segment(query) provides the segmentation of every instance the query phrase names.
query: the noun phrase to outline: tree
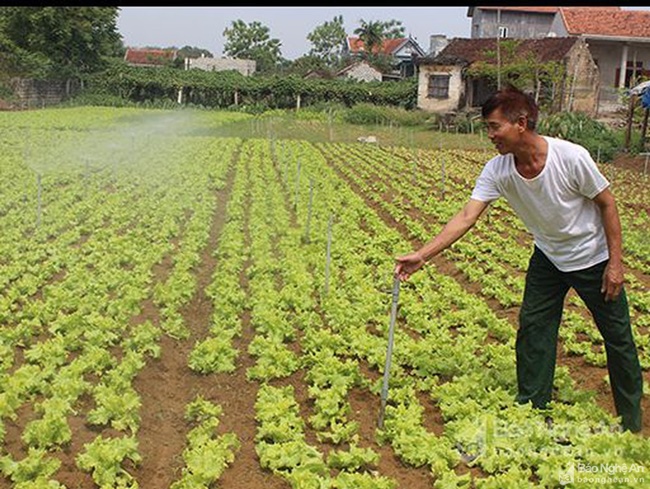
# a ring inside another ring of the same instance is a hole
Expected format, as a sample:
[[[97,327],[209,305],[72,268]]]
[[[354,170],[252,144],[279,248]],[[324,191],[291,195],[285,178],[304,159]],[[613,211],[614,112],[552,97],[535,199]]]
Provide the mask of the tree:
[[[191,46],[187,45],[178,50],[177,54],[178,58],[182,59],[189,58],[194,58],[207,57],[212,58],[213,54],[209,50]]]
[[[379,21],[373,21],[367,22],[361,19],[360,26],[354,32],[363,43],[365,52],[367,56],[379,50],[383,44],[384,36],[384,32],[383,23]]]
[[[394,20],[386,21],[381,23],[383,27],[383,37],[387,39],[399,39],[405,37],[405,29],[402,25],[401,21],[392,19]]]
[[[194,59],[203,57],[213,58],[213,54],[208,50],[187,45],[177,50],[176,58],[171,65],[177,68],[184,69],[185,63],[186,58],[190,58]]]
[[[231,23],[231,27],[224,30],[223,34],[226,39],[224,46],[224,54],[237,58],[255,60],[257,64],[257,71],[262,72],[268,72],[274,69],[281,60],[281,41],[277,39],[271,39],[269,35],[269,28],[256,21],[247,24],[238,19]]]
[[[120,56],[125,49],[116,25],[119,7],[0,7],[0,67],[4,73],[14,76],[21,76],[41,78],[68,78],[99,70],[105,66],[106,58]]]
[[[288,68],[288,72],[302,76],[311,71],[330,74],[333,70],[321,57],[310,54],[307,54],[294,60]]]
[[[364,45],[365,51],[368,55],[375,54],[379,51],[385,39],[395,39],[404,37],[404,28],[399,20],[381,21],[371,21],[367,22],[362,19],[359,27],[353,32],[357,34]]]
[[[342,55],[346,40],[346,33],[343,24],[343,18],[340,14],[339,16],[334,17],[332,21],[327,21],[315,28],[312,32],[307,35],[307,39],[312,43],[312,47],[309,52],[309,56],[319,58],[322,60],[325,67],[334,68],[340,64]]]
[[[566,69],[560,61],[550,61],[542,62],[532,50],[522,51],[520,47],[524,41],[517,39],[505,39],[500,41],[500,56],[495,50],[487,49],[483,52],[484,59],[475,62],[467,70],[468,76],[485,78],[496,85],[498,80],[502,79],[522,90],[533,90],[536,101],[551,109],[555,106],[561,106],[562,88],[566,78]]]
[[[354,31],[359,37],[363,45],[364,50],[360,54],[371,64],[383,73],[388,72],[392,70],[394,61],[391,56],[383,52],[382,48],[386,39],[395,39],[404,37],[404,27],[401,26],[401,21],[394,20],[386,21],[373,21],[367,22],[360,19],[360,26]]]

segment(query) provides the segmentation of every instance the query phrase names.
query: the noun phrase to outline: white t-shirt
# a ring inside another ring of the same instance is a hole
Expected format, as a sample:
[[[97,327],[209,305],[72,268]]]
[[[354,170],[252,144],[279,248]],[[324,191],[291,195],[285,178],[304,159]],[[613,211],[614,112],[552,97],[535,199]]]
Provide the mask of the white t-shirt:
[[[608,259],[609,253],[600,210],[592,199],[610,185],[584,147],[565,140],[543,136],[548,143],[548,152],[545,166],[538,175],[531,179],[523,178],[516,169],[513,154],[498,155],[487,162],[477,180],[471,198],[489,203],[503,196],[521,219],[533,236],[535,245],[552,261],[559,270],[567,272],[586,268]]]

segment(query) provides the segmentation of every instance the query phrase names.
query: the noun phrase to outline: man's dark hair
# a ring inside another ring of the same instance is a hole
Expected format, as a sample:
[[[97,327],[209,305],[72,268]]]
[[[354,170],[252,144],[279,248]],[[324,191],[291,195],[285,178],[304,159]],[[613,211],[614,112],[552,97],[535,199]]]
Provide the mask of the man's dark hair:
[[[538,113],[538,107],[532,96],[525,93],[512,85],[507,86],[493,94],[482,106],[482,117],[485,119],[493,112],[497,109],[501,109],[502,113],[510,122],[515,123],[520,116],[527,116],[527,128],[533,132],[536,128]]]

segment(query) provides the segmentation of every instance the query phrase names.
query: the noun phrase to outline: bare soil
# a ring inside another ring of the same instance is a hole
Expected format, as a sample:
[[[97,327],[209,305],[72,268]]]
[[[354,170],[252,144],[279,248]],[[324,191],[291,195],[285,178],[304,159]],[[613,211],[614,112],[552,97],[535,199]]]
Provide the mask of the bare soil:
[[[646,168],[646,155],[635,155],[624,153],[619,153],[616,157],[611,163],[617,168],[621,168],[638,172],[642,174],[647,170],[647,174],[650,175],[650,158],[647,159],[648,163]]]

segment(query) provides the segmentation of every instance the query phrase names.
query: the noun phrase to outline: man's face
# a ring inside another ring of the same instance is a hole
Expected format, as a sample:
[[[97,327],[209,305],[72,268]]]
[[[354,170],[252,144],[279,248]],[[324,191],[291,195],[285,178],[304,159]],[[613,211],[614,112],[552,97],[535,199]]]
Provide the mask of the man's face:
[[[499,154],[505,154],[513,152],[520,140],[524,132],[525,128],[526,120],[525,116],[520,117],[516,123],[510,122],[503,114],[500,108],[498,108],[489,114],[485,121],[487,125],[488,137],[495,146]]]

